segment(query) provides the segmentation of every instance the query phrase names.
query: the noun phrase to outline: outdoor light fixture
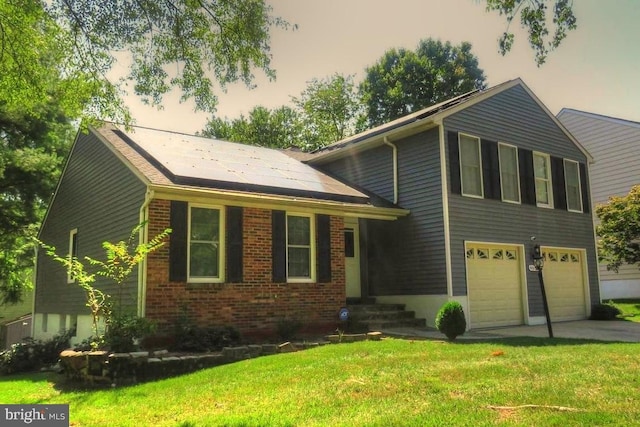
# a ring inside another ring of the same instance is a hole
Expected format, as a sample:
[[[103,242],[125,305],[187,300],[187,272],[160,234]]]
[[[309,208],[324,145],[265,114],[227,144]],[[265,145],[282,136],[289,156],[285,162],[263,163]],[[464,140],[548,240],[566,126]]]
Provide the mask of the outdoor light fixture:
[[[540,245],[536,244],[535,246],[534,244],[533,250],[532,257],[534,265],[538,271],[542,271],[544,264],[544,257],[543,257],[541,252]]]

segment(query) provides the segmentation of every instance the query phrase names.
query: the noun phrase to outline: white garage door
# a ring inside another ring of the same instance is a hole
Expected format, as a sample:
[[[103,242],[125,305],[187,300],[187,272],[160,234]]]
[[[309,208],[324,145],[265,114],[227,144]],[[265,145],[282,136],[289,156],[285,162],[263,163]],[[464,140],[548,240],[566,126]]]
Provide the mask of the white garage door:
[[[573,320],[586,318],[585,290],[583,251],[565,249],[541,248],[545,259],[543,270],[543,275],[551,319],[551,321]]]
[[[520,251],[517,246],[475,243],[466,245],[467,285],[470,315],[469,323],[471,328],[477,328],[516,325],[523,324],[523,301],[522,294],[523,290],[521,268],[522,261]]]

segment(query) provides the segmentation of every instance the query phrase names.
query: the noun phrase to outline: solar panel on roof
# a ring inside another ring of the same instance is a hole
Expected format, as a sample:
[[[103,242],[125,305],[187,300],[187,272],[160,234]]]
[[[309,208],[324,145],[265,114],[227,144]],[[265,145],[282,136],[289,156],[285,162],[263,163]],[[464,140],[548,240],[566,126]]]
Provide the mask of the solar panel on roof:
[[[211,187],[225,183],[224,188],[236,185],[243,188],[249,187],[279,189],[281,193],[293,192],[297,194],[304,192],[325,194],[327,198],[346,197],[369,200],[366,195],[339,181],[277,150],[200,137],[143,128],[134,128],[133,132],[123,132],[137,147],[143,151],[177,179],[190,179],[208,182]]]

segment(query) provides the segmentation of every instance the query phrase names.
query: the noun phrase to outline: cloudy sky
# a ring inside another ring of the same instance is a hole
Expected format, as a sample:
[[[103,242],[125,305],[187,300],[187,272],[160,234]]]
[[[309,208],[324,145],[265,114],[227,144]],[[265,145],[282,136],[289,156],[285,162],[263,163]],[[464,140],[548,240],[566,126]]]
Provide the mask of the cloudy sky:
[[[255,105],[263,105],[270,108],[288,104],[291,96],[298,96],[310,79],[326,77],[334,73],[355,74],[357,82],[363,78],[365,68],[378,60],[386,50],[395,47],[415,48],[420,39],[430,37],[458,44],[463,41],[469,41],[490,86],[519,76],[554,114],[566,107],[640,121],[640,0],[574,0],[574,11],[579,25],[540,69],[536,67],[533,54],[517,21],[511,25],[516,32],[516,41],[511,53],[503,58],[498,52],[497,39],[506,27],[506,21],[495,13],[486,13],[482,0],[268,0],[275,14],[299,26],[296,31],[272,30],[272,67],[277,71],[277,81],[269,82],[261,72],[256,72],[257,89],[249,90],[240,84],[230,86],[226,94],[220,94],[218,116],[231,118],[247,112]],[[194,112],[191,103],[180,104],[176,94],[166,98],[163,112],[144,106],[132,97],[128,101],[138,125],[189,133],[201,130],[209,115]]]

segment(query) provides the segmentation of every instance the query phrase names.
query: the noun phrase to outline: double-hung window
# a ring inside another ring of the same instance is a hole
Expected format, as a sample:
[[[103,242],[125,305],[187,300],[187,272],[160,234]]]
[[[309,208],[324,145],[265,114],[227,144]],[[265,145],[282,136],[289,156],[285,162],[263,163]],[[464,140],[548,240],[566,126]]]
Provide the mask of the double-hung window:
[[[553,208],[553,200],[551,176],[550,159],[549,155],[541,153],[535,152],[533,154],[534,173],[535,179],[536,201],[537,206]]]
[[[502,200],[506,202],[520,203],[520,190],[517,148],[511,145],[501,143],[498,145],[499,153],[500,176],[501,186]]]
[[[480,149],[480,139],[469,135],[459,134],[459,145],[462,195],[483,198],[482,168]]]
[[[224,210],[220,208],[215,208],[199,206],[190,206],[189,210],[188,253],[187,273],[189,282],[224,282],[223,270],[224,238],[220,238],[224,235]]]
[[[565,184],[566,188],[567,206],[567,210],[574,212],[583,212],[581,187],[579,169],[579,164],[575,161],[564,159]]]
[[[310,281],[314,276],[315,270],[313,261],[314,257],[313,238],[315,234],[314,231],[313,217],[309,215],[299,214],[287,214],[287,236],[286,240],[287,244],[287,279],[290,281]]]

